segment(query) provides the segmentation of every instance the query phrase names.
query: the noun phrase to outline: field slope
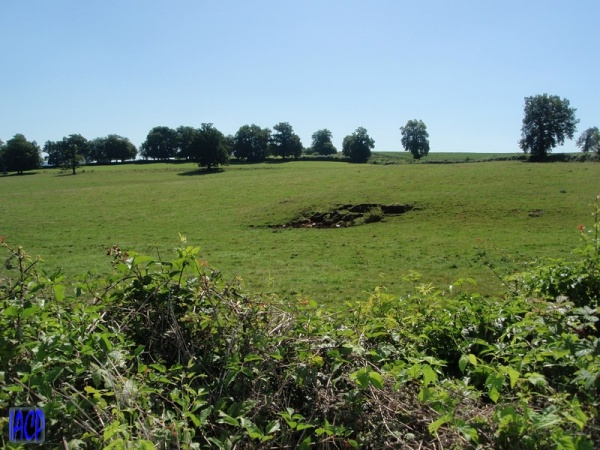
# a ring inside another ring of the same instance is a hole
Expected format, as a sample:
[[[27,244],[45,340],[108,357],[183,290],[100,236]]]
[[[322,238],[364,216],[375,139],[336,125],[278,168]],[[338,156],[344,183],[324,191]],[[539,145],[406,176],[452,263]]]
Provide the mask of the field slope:
[[[182,233],[190,243],[202,247],[202,256],[228,278],[241,277],[248,290],[311,298],[323,304],[338,304],[382,284],[393,294],[405,290],[403,279],[412,269],[421,273],[423,279],[444,290],[458,278],[469,277],[478,280],[477,292],[497,293],[501,284],[485,263],[491,263],[495,271],[503,274],[539,256],[566,256],[578,243],[577,225],[590,222],[590,205],[600,190],[600,165],[592,163],[533,164],[516,161],[452,164],[355,165],[331,162],[291,162],[228,166],[220,173],[198,174],[193,164],[146,164],[85,168],[75,176],[61,175],[60,170],[48,169],[29,176],[0,177],[0,233],[10,242],[46,259],[46,267],[61,268],[68,276],[89,270],[93,273],[107,273],[111,266],[105,250],[113,245],[146,253],[158,251],[168,256]],[[327,210],[343,203],[411,203],[416,209],[400,216],[386,217],[384,221],[348,228],[320,229],[275,229],[268,226],[288,222],[302,213]]]

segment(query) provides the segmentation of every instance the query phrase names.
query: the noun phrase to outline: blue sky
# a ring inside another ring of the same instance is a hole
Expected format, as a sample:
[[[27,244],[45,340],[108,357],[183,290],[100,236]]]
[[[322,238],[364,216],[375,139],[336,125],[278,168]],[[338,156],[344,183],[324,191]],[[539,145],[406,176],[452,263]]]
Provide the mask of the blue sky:
[[[600,1],[476,0],[361,1],[347,0],[251,0],[237,1],[163,0],[1,0],[0,5],[0,139],[5,141],[18,132],[41,144],[77,132],[89,139],[114,133],[127,137],[139,147],[153,126],[197,126],[209,121],[226,134],[234,134],[244,123],[270,127],[281,121],[289,122],[307,147],[314,131],[329,128],[339,151],[343,137],[361,126],[366,127],[378,151],[401,151],[399,127],[411,118],[425,121],[430,135],[431,151],[517,152],[525,97],[545,93],[569,99],[581,121],[576,135],[591,126],[600,126],[600,54]],[[555,151],[577,151],[573,140]]]

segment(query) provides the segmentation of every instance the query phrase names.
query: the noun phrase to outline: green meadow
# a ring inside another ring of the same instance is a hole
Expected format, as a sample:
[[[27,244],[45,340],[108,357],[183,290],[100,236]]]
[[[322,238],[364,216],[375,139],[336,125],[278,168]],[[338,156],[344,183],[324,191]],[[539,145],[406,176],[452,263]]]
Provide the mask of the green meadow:
[[[228,166],[218,173],[198,172],[195,164],[136,164],[82,167],[76,176],[64,174],[58,169],[44,169],[32,175],[0,177],[0,232],[11,245],[21,245],[32,254],[43,257],[45,270],[60,270],[69,276],[88,272],[101,275],[112,270],[106,250],[112,246],[171,258],[180,234],[186,236],[189,244],[200,246],[202,257],[228,279],[239,277],[249,292],[313,299],[321,304],[336,305],[347,299],[358,299],[377,286],[384,286],[391,295],[405,293],[411,271],[421,273],[421,280],[445,291],[460,278],[473,278],[478,284],[472,289],[487,295],[502,291],[500,276],[518,270],[540,257],[566,257],[578,243],[578,224],[592,224],[591,205],[600,190],[600,163],[530,163],[519,161],[474,162],[449,164],[356,164],[310,161],[292,161]],[[337,204],[408,203],[416,208],[402,215],[386,216],[383,221],[348,228],[312,229],[271,228],[312,211],[329,211]],[[383,157],[400,160],[406,155],[399,153]],[[484,159],[484,153],[471,159]]]

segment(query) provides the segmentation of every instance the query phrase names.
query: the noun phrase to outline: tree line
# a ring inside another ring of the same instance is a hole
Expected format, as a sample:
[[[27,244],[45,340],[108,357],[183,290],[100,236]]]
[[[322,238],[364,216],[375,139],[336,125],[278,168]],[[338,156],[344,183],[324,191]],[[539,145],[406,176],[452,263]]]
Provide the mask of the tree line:
[[[309,155],[334,155],[338,153],[332,142],[332,132],[325,128],[312,133],[312,147],[304,148],[300,138],[288,122],[281,122],[273,126],[273,130],[255,125],[244,125],[233,135],[225,135],[210,123],[204,123],[198,128],[183,125],[175,129],[163,126],[153,127],[139,149],[127,138],[114,134],[90,140],[78,134],[73,134],[58,141],[47,141],[42,150],[48,154],[47,161],[49,165],[70,169],[74,175],[78,166],[84,163],[109,163],[135,159],[138,155],[145,159],[164,161],[175,159],[192,161],[209,170],[228,163],[231,157],[248,162],[261,162],[270,157],[291,158],[298,159],[303,153]],[[576,109],[571,108],[568,99],[544,94],[525,98],[524,115],[519,146],[533,160],[545,159],[553,148],[564,143],[565,139],[573,139],[579,119],[575,117]],[[23,134],[17,134],[5,144],[0,139],[0,172],[15,171],[19,173],[38,168],[42,165],[41,149],[35,141],[28,141]],[[428,155],[430,148],[428,131],[424,121],[413,119],[400,128],[402,145],[416,160]],[[342,155],[351,162],[363,163],[368,161],[375,143],[364,127],[359,127],[351,134],[343,138]],[[600,154],[600,131],[596,126],[585,130],[575,142],[582,152]]]
[[[333,155],[338,153],[332,142],[332,132],[327,129],[317,130],[312,136],[312,146],[307,149],[303,147],[301,140],[288,122],[280,122],[271,129],[261,127],[255,124],[241,126],[236,134],[226,136],[209,123],[203,123],[199,129],[187,126],[182,126],[175,129],[163,126],[152,128],[140,149],[140,156],[146,159],[165,160],[176,158],[197,162],[200,167],[210,168],[227,163],[230,157],[249,162],[261,162],[270,157],[291,158],[298,159],[302,154],[315,155]],[[354,134],[344,137],[343,155],[353,162],[366,162],[371,154],[371,150],[374,146],[374,140],[368,136],[366,129],[359,127]]]

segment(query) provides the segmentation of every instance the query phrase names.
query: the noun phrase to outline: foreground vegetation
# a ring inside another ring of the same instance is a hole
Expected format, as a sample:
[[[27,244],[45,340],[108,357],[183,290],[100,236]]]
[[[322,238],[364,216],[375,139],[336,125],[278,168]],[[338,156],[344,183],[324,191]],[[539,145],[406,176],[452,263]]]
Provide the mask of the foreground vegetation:
[[[505,279],[505,293],[490,299],[461,290],[466,280],[458,280],[447,293],[422,283],[414,272],[406,278],[414,287],[403,296],[394,296],[377,287],[367,298],[348,302],[343,313],[321,308],[316,302],[248,296],[234,283],[227,283],[200,258],[199,248],[182,243],[173,259],[146,256],[112,247],[113,274],[103,279],[71,278],[39,272],[39,262],[29,258],[22,248],[2,243],[8,255],[0,282],[0,424],[4,430],[9,405],[36,405],[45,408],[48,427],[45,438],[53,448],[341,448],[447,448],[592,449],[600,444],[599,390],[600,386],[600,262],[597,209],[594,229],[579,228],[583,244],[573,260],[553,259]]]

